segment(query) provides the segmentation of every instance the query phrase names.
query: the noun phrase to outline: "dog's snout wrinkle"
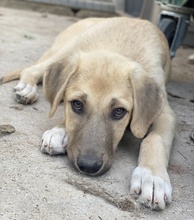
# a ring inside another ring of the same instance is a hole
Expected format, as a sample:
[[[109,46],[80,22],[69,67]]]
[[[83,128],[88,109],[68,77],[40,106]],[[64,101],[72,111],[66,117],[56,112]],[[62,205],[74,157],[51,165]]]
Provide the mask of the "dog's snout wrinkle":
[[[78,157],[77,161],[77,165],[80,171],[87,174],[95,174],[99,172],[103,165],[103,163],[102,159],[95,156],[88,155],[86,156],[82,156]]]

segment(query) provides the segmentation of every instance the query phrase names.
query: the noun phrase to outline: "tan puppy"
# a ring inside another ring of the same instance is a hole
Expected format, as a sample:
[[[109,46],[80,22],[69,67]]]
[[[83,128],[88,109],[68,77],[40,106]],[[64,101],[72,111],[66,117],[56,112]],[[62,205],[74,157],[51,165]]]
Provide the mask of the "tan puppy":
[[[46,97],[51,104],[50,117],[54,114],[60,102],[64,100],[64,119],[61,124],[43,134],[41,151],[53,155],[67,152],[70,159],[76,168],[84,174],[97,175],[101,174],[108,170],[112,164],[113,156],[118,144],[121,139],[126,128],[129,124],[133,134],[138,138],[143,138],[137,167],[133,172],[131,183],[131,192],[139,195],[140,202],[152,209],[164,209],[167,203],[171,203],[171,186],[167,169],[172,143],[175,131],[175,116],[168,104],[165,86],[170,70],[170,60],[168,46],[162,33],[153,25],[147,21],[125,18],[94,19],[82,20],[68,28],[58,36],[52,47],[40,58],[38,62],[30,67],[10,73],[1,79],[2,83],[20,78],[19,82],[15,89],[15,96],[17,101],[24,104],[36,102],[37,98],[37,83],[43,81],[44,89]]]

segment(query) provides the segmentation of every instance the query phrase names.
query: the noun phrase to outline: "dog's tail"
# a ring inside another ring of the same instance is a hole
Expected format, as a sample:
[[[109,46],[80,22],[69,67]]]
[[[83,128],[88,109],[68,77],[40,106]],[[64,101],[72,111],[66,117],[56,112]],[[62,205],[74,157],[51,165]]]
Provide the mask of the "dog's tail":
[[[18,70],[10,72],[6,75],[0,78],[0,84],[6,83],[12,81],[12,80],[16,80],[20,78],[20,75],[23,69],[18,69]]]

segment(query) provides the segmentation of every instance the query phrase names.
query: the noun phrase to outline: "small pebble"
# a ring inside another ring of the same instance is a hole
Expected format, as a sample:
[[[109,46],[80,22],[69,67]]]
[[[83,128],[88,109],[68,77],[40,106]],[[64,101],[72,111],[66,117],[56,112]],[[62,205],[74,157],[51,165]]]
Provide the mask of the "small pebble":
[[[5,133],[9,134],[15,132],[16,130],[14,126],[8,124],[6,125],[0,125],[0,134],[7,134]]]

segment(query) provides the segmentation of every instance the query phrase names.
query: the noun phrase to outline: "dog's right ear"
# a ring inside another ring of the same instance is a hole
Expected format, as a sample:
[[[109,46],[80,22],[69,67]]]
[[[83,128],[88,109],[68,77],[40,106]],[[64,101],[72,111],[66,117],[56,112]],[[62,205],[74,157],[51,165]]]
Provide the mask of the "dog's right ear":
[[[132,132],[135,137],[139,138],[143,138],[146,134],[149,128],[154,121],[159,115],[162,112],[164,100],[164,95],[165,95],[154,77],[150,77],[138,63],[132,62],[131,61],[130,70],[130,79],[133,91],[133,99],[134,103],[131,123],[130,126]]]
[[[49,113],[49,117],[52,117],[56,111],[57,108],[60,102],[63,100],[65,91],[71,78],[73,77],[76,72],[77,68],[77,64],[74,59],[74,62],[70,62],[64,61],[57,62],[49,66],[46,73],[44,77],[43,83],[44,91],[46,98],[50,103],[51,104],[51,108]]]

